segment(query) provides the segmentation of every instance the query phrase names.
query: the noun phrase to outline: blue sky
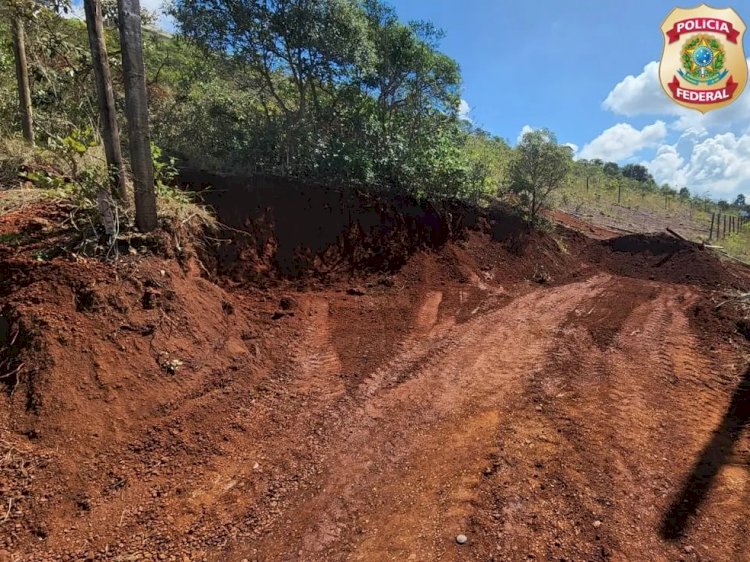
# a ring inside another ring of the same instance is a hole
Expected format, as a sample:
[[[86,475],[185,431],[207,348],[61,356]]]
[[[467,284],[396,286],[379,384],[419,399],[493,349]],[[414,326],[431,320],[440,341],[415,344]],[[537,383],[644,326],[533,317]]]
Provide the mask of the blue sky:
[[[679,187],[686,186],[696,193],[709,193],[715,197],[732,197],[741,192],[750,196],[750,88],[732,105],[705,115],[674,105],[662,91],[657,79],[658,63],[662,50],[661,23],[673,8],[697,5],[651,0],[622,1],[532,0],[509,3],[492,0],[392,0],[402,20],[428,19],[447,33],[441,48],[460,63],[464,82],[462,96],[469,109],[469,117],[477,125],[515,143],[522,130],[546,126],[556,133],[559,141],[574,144],[580,157],[646,164],[657,180]],[[750,1],[731,3],[731,7],[750,22]]]
[[[657,180],[717,197],[732,197],[741,192],[750,197],[750,87],[733,105],[702,115],[696,111],[684,109],[669,101],[656,79],[662,47],[660,24],[675,6],[689,7],[700,2],[677,3],[657,0],[525,0],[508,3],[500,0],[390,0],[402,20],[427,19],[446,33],[440,49],[458,61],[462,69],[464,106],[475,124],[514,143],[524,129],[546,127],[556,132],[559,142],[572,143],[580,157],[646,164]],[[748,22],[750,18],[750,0],[729,4]],[[162,0],[142,0],[144,7],[157,8]]]

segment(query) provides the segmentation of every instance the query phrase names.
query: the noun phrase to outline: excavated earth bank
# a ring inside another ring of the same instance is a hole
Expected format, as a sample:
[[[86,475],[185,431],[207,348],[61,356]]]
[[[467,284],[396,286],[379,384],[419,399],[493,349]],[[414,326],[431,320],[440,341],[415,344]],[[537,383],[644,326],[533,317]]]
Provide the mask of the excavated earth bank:
[[[56,253],[64,216],[55,206],[37,206],[0,217],[0,561],[81,560],[301,560],[747,560],[750,516],[747,425],[750,409],[745,312],[730,295],[749,286],[747,269],[721,262],[701,247],[665,236],[590,237],[561,225],[549,233],[529,233],[521,221],[499,208],[481,212],[461,204],[425,205],[409,199],[258,178],[221,178],[194,173],[184,178],[195,187],[214,185],[205,195],[227,227],[201,252],[123,254],[116,264]]]

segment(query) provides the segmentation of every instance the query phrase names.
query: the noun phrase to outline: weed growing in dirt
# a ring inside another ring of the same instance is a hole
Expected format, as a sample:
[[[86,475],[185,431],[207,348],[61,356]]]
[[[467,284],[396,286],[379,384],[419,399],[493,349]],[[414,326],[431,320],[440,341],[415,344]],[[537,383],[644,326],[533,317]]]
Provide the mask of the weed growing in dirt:
[[[736,258],[742,261],[750,263],[750,226],[745,226],[740,232],[734,233],[728,236],[725,239],[715,242],[723,247],[724,251],[731,256]]]
[[[151,149],[154,166],[158,211],[160,218],[167,222],[171,222],[173,226],[180,227],[188,223],[193,222],[197,225],[212,231],[217,231],[218,222],[214,215],[205,207],[196,203],[194,193],[174,187],[175,179],[178,173],[175,166],[175,158],[166,158],[159,147],[152,143]]]
[[[129,244],[134,232],[132,209],[109,194],[109,180],[102,148],[92,131],[75,129],[67,137],[50,139],[46,148],[32,147],[14,139],[3,139],[3,155],[0,159],[0,184],[15,189],[7,189],[0,193],[0,216],[44,201],[63,207],[68,217],[63,226],[70,232],[69,250],[76,254],[90,255],[105,252],[107,256],[116,255],[116,243],[119,239]],[[163,228],[177,236],[190,236],[206,231],[216,231],[218,223],[209,210],[195,201],[195,195],[173,186],[176,175],[173,159],[165,158],[160,149],[154,145],[152,151],[155,173],[158,215]]]
[[[537,283],[542,284],[548,284],[552,282],[552,277],[550,273],[546,269],[543,265],[536,264],[534,268],[534,271],[532,275],[532,280]]]

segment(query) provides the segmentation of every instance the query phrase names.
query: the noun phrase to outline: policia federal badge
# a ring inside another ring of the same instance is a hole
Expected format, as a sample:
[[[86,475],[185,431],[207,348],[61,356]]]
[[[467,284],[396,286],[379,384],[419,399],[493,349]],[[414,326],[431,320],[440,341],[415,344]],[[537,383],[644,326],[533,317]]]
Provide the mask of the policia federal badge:
[[[664,46],[659,71],[660,82],[666,94],[674,101],[683,106],[705,112],[723,107],[735,101],[746,87],[748,67],[743,48],[743,40],[747,26],[732,8],[716,9],[703,4],[693,9],[676,8],[667,17],[661,27],[664,40]]]

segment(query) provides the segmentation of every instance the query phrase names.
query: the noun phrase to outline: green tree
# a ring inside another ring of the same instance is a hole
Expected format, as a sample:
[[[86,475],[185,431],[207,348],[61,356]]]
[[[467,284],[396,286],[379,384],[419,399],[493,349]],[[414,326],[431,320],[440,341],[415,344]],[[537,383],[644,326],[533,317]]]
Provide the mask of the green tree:
[[[436,49],[442,33],[426,22],[401,23],[392,9],[378,0],[219,0],[209,3],[176,0],[171,8],[181,32],[227,70],[212,86],[200,85],[212,98],[199,101],[211,111],[191,111],[186,123],[200,123],[203,131],[219,130],[218,123],[238,118],[226,133],[215,139],[215,146],[230,150],[224,160],[241,162],[252,169],[298,176],[334,179],[391,186],[421,194],[465,191],[465,184],[480,185],[479,172],[462,149],[469,138],[458,121],[460,75],[457,63]],[[173,125],[164,123],[164,129],[180,137]],[[228,101],[221,112],[219,96]],[[199,94],[196,88],[189,95]]]
[[[613,177],[620,175],[620,169],[618,164],[613,162],[607,162],[603,164],[603,170],[606,175]]]
[[[525,133],[516,149],[509,171],[511,190],[521,196],[525,204],[530,223],[535,223],[541,210],[547,206],[551,194],[562,186],[566,178],[572,163],[570,148],[557,144],[555,135],[551,131],[544,129]]]
[[[508,186],[508,169],[513,153],[512,149],[505,140],[494,136],[480,129],[468,130],[463,150],[470,166],[471,182],[481,191],[491,194],[496,194]]]
[[[204,47],[215,52],[231,53],[232,58],[248,72],[247,79],[258,92],[270,125],[283,132],[278,163],[282,174],[306,166],[306,148],[317,143],[320,136],[319,121],[311,115],[335,117],[339,98],[349,94],[342,85],[351,82],[351,77],[367,68],[373,55],[364,15],[355,2],[348,0],[253,0],[202,2],[175,0],[171,10],[183,33]]]
[[[622,175],[627,178],[630,178],[642,183],[648,183],[653,182],[653,178],[646,167],[640,164],[631,164],[633,163],[625,165],[622,169]]]
[[[744,208],[746,205],[746,198],[744,194],[738,194],[733,204],[735,207]]]

